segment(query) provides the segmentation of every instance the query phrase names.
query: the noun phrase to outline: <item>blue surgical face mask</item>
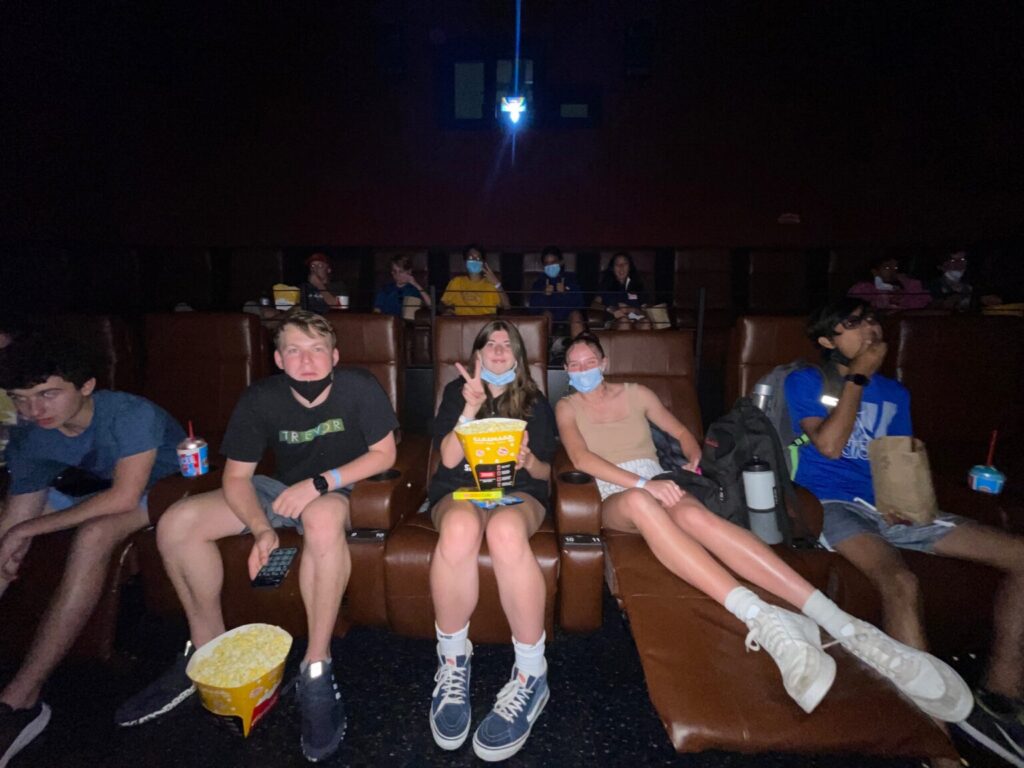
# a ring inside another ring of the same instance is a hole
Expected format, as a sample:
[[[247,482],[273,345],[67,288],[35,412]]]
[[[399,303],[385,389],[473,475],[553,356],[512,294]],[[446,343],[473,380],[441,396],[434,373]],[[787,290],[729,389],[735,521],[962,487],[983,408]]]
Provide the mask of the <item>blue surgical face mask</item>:
[[[570,385],[580,393],[587,393],[592,391],[598,387],[603,381],[603,373],[600,367],[595,367],[585,371],[568,373]]]
[[[481,379],[486,382],[495,386],[505,386],[512,383],[515,380],[517,364],[513,367],[501,374],[494,373],[485,367],[482,367],[481,374]]]
[[[472,275],[479,274],[483,271],[483,262],[478,260],[469,260],[465,262],[466,264],[466,268],[468,273]]]
[[[549,264],[544,266],[543,270],[545,274],[548,278],[555,279],[560,273],[561,269],[561,265],[557,263]]]

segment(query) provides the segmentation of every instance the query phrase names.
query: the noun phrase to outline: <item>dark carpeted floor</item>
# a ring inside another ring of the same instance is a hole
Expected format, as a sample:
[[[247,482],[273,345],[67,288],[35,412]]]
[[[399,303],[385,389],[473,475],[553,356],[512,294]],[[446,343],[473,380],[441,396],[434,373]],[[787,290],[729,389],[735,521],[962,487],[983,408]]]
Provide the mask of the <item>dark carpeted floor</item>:
[[[298,746],[299,712],[294,692],[288,692],[246,740],[229,730],[199,706],[197,695],[162,719],[133,729],[117,729],[111,723],[115,705],[161,671],[184,638],[183,630],[141,618],[120,632],[121,655],[112,665],[67,665],[52,680],[44,697],[54,710],[50,727],[12,763],[11,768],[36,768],[94,766],[106,768],[210,768],[306,766]],[[727,768],[731,766],[826,766],[838,768],[909,768],[919,761],[873,760],[858,756],[741,755],[726,753],[676,755],[647,697],[641,666],[626,624],[610,597],[606,596],[604,628],[589,636],[561,634],[547,647],[552,697],[526,746],[507,766],[684,766],[696,768]],[[358,627],[334,644],[333,653],[348,715],[348,730],[340,752],[326,766],[479,766],[469,742],[456,752],[443,752],[433,743],[426,716],[433,684],[434,642],[400,637],[383,630]],[[487,711],[511,669],[511,647],[483,646],[476,648],[471,685],[475,725]],[[285,683],[294,675],[303,648],[297,645],[290,656]],[[970,755],[971,766],[996,764]]]

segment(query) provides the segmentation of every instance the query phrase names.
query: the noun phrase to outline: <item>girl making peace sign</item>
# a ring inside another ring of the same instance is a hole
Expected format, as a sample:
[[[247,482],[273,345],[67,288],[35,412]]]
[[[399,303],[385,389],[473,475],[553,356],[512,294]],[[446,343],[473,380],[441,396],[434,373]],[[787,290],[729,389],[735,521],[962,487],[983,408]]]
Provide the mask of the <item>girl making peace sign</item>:
[[[548,699],[544,645],[545,588],[542,573],[528,541],[543,521],[549,494],[550,464],[555,448],[555,423],[552,408],[531,377],[521,337],[514,324],[497,319],[486,324],[475,338],[470,369],[455,363],[461,377],[447,385],[433,427],[434,444],[441,460],[428,489],[432,521],[440,536],[431,561],[430,580],[436,620],[438,664],[430,712],[430,725],[436,744],[450,751],[461,746],[469,733],[471,715],[469,688],[472,647],[468,639],[469,620],[479,598],[478,555],[485,535],[502,606],[512,631],[516,662],[510,680],[502,689],[493,708],[476,729],[472,744],[479,758],[492,762],[510,757],[522,747]],[[485,510],[468,501],[453,500],[452,491],[476,485],[454,427],[478,418],[499,417],[527,420],[513,488],[508,491],[522,499],[522,503]]]

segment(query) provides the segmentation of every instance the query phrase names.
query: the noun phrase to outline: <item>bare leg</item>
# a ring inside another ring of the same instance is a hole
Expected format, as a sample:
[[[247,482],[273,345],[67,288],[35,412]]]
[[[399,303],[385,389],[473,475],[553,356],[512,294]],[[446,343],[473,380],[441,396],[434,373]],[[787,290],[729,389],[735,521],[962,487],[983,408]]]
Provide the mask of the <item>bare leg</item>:
[[[639,531],[658,560],[675,574],[723,605],[728,594],[739,585],[738,581],[696,541],[679,527],[655,498],[644,490],[630,489],[608,497],[602,504],[602,519],[605,526],[616,530]]]
[[[305,661],[316,661],[331,658],[330,645],[340,605],[351,571],[351,560],[345,534],[349,518],[349,500],[340,494],[328,494],[313,501],[303,510],[304,550],[300,568],[300,587],[307,616],[309,638]]]
[[[454,501],[450,495],[438,502],[440,535],[430,564],[430,582],[437,626],[446,634],[456,633],[466,625],[478,601],[479,591],[478,556],[483,534],[479,510],[468,501]]]
[[[935,553],[939,555],[978,562],[995,567],[1006,574],[995,600],[995,634],[985,685],[990,691],[1011,697],[1020,697],[1024,691],[1022,676],[1022,658],[1024,654],[1024,539],[990,527],[970,524],[958,527],[936,543]]]
[[[715,515],[690,497],[684,497],[683,501],[677,504],[669,511],[673,520],[681,529],[709,551],[736,574],[778,596],[797,608],[802,609],[815,588],[777,556],[774,552],[752,533]]]
[[[161,518],[157,527],[157,542],[168,575],[184,608],[189,625],[192,643],[197,648],[225,631],[220,601],[223,578],[223,564],[215,541],[233,535],[239,535],[245,527],[229,508],[221,489],[185,499],[171,506]]]
[[[530,646],[539,640],[544,630],[545,587],[542,572],[529,544],[530,537],[543,518],[544,512],[539,502],[526,494],[522,494],[523,504],[499,509],[488,521],[486,532],[489,552],[492,558],[502,606],[515,639]]]
[[[898,551],[878,536],[871,534],[860,534],[851,537],[836,545],[835,549],[864,574],[881,595],[883,611],[883,625],[887,634],[909,646],[927,651],[927,643],[923,627],[923,602],[917,578],[909,569]]]
[[[84,523],[76,532],[60,583],[40,622],[28,653],[20,669],[0,695],[0,700],[15,709],[32,708],[39,697],[42,686],[73,644],[94,611],[109,570],[111,557],[117,545],[129,535],[149,524],[145,509],[139,508],[131,512],[103,516]]]

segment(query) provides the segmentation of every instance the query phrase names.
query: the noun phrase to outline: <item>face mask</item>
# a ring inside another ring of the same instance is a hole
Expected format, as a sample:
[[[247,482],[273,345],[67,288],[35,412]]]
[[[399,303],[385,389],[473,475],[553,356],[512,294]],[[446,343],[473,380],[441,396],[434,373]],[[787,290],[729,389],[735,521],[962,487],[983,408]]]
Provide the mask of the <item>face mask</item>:
[[[579,372],[568,372],[569,384],[580,393],[587,393],[597,388],[603,382],[603,373],[600,367],[596,367],[585,371]]]
[[[560,274],[561,268],[560,264],[555,263],[551,264],[545,265],[543,269],[545,274],[548,278],[554,279]]]
[[[479,274],[483,271],[483,262],[475,260],[466,261],[466,267],[468,274],[474,275]]]
[[[875,276],[874,283],[877,290],[886,291],[891,291],[895,290],[896,286],[885,281],[883,279],[881,276]]]
[[[324,378],[316,381],[298,380],[288,376],[289,384],[292,389],[308,402],[314,402],[333,381],[333,370]]]
[[[497,374],[484,367],[481,371],[481,379],[486,382],[495,386],[505,386],[511,383],[515,380],[516,374],[517,363],[510,369],[501,374]]]
[[[944,272],[945,277],[951,282],[959,282],[963,276],[964,272],[963,270],[950,270]]]

